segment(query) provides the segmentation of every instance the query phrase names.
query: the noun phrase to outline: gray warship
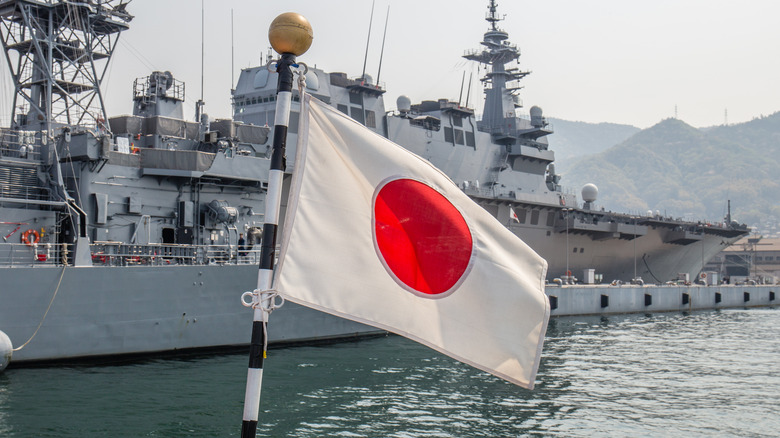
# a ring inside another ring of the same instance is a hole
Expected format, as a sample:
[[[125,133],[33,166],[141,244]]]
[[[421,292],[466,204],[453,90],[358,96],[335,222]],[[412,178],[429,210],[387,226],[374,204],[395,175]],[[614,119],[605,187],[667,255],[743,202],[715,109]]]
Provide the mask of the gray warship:
[[[118,39],[132,19],[124,1],[4,0],[0,2],[0,34],[15,88],[12,125],[0,131],[0,322],[0,327],[16,348],[14,362],[245,345],[249,345],[253,313],[240,304],[240,295],[256,288],[265,193],[269,174],[268,128],[227,120],[213,120],[201,113],[196,122],[183,119],[184,85],[167,72],[155,72],[133,83],[133,114],[109,118],[105,112],[100,86]],[[270,342],[318,340],[350,336],[377,330],[289,303],[275,313]]]
[[[445,99],[412,104],[405,95],[398,98],[396,111],[388,112],[383,101],[384,85],[375,83],[369,75],[350,79],[345,73],[329,73],[312,67],[306,75],[307,92],[332,105],[374,131],[428,160],[444,172],[469,195],[548,261],[548,280],[569,283],[580,280],[589,283],[600,281],[665,283],[683,278],[693,280],[710,258],[748,232],[748,227],[732,221],[730,212],[724,220],[692,222],[661,216],[659,212],[635,215],[606,212],[596,206],[598,190],[592,183],[582,188],[582,203],[574,193],[565,191],[554,165],[554,152],[549,148],[547,136],[554,132],[538,106],[531,107],[528,116],[518,116],[520,81],[530,73],[519,69],[520,49],[508,41],[508,33],[498,27],[497,3],[490,0],[486,17],[489,27],[478,50],[467,51],[463,58],[485,65],[486,73],[482,79],[485,96],[482,118],[477,121],[474,108]],[[273,121],[275,76],[263,66],[243,70],[233,94],[234,120],[261,125]],[[294,136],[298,113],[294,103],[290,134]]]
[[[211,120],[199,104],[195,122],[184,119],[182,108],[186,87],[169,72],[155,72],[133,83],[133,115],[107,117],[100,87],[118,38],[132,20],[124,1],[0,0],[0,35],[15,88],[12,124],[0,131],[0,328],[19,350],[13,354],[16,362],[244,345],[250,341],[251,313],[239,304],[241,293],[255,288],[269,165],[269,124],[273,124],[277,76],[266,65],[243,69],[233,94],[233,118]],[[448,100],[426,101],[414,105],[402,96],[394,112],[385,112],[384,87],[366,76],[355,79],[310,67],[306,73],[306,91],[438,166],[469,195],[549,261],[550,281],[573,281],[582,272],[612,282],[643,278],[657,283],[677,278],[681,274],[696,275],[707,260],[748,230],[733,223],[691,223],[652,215],[641,217],[598,211],[593,187],[587,188],[583,204],[561,188],[546,137],[553,132],[539,108],[531,108],[530,117],[517,117],[519,81],[527,74],[514,66],[520,53],[498,26],[495,1],[490,1],[482,49],[466,53],[465,58],[490,66],[485,78],[485,111],[480,121],[472,108]],[[374,329],[288,303],[272,314],[271,342],[331,339],[370,333]],[[294,93],[288,143],[288,171],[295,171],[294,155],[300,95]]]

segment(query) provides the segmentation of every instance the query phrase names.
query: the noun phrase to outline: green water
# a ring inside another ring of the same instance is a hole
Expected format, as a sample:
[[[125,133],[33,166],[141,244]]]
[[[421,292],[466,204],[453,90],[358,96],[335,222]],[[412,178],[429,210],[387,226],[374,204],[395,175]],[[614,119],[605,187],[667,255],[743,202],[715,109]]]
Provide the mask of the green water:
[[[780,436],[780,417],[776,413],[780,397],[780,309],[751,309],[687,314],[666,314],[551,320],[535,391],[529,391],[510,385],[400,337],[393,336],[327,346],[272,349],[266,362],[258,436],[339,437],[685,436]],[[135,362],[102,366],[11,368],[0,375],[0,437],[224,437],[240,435],[247,361],[245,353]]]

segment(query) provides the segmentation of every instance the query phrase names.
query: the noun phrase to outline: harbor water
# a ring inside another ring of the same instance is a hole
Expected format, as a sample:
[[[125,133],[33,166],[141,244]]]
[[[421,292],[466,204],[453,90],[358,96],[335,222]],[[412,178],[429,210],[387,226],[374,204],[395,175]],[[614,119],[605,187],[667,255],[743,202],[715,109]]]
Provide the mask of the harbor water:
[[[403,338],[390,336],[324,346],[272,348],[266,361],[258,436],[276,437],[387,437],[640,436],[736,436],[767,437],[780,435],[780,330],[780,310],[773,307],[684,313],[598,317],[555,318],[550,322],[535,391],[518,388]],[[248,356],[240,353],[87,365],[8,369],[0,375],[0,437],[222,437],[239,436]]]

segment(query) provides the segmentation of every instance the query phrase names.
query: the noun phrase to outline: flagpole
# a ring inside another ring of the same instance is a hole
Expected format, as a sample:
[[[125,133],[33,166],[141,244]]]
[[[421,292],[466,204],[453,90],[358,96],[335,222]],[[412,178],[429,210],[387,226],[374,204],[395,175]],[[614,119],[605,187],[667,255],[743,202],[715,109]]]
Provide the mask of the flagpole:
[[[291,67],[296,66],[296,57],[306,52],[310,46],[313,38],[312,28],[307,19],[300,14],[289,12],[277,16],[269,27],[269,40],[274,50],[282,56],[276,63],[276,72],[279,74],[273,138],[273,145],[268,186],[265,205],[265,218],[258,275],[257,290],[242,295],[242,302],[246,305],[244,298],[247,294],[252,296],[251,306],[254,310],[241,438],[252,438],[256,437],[264,359],[266,355],[265,346],[267,342],[266,327],[271,310],[275,307],[273,302],[275,294],[271,290],[273,278],[274,260],[282,190],[282,184],[285,167],[285,152],[292,94],[293,75]]]

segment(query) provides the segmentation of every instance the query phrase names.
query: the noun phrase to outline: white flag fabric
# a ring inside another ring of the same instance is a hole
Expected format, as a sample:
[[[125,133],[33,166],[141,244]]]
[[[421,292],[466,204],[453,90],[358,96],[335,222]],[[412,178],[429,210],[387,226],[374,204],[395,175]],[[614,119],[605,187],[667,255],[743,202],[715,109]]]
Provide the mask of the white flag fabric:
[[[306,95],[302,107],[297,156],[274,288],[290,301],[400,334],[473,366],[532,390],[550,311],[544,287],[547,263],[486,211],[465,195],[448,177],[425,160],[373,132],[324,103]]]

